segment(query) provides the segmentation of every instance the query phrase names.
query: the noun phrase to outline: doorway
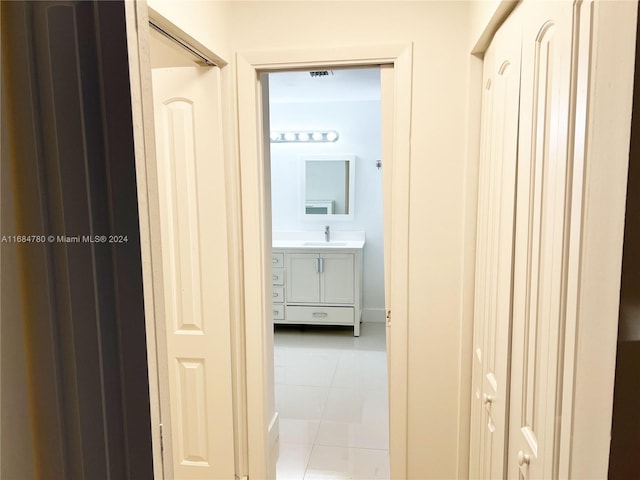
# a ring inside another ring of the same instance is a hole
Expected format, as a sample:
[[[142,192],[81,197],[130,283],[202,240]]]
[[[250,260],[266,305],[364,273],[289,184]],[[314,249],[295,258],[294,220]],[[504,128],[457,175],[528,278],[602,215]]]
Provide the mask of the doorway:
[[[385,160],[383,209],[385,213],[384,244],[392,254],[385,254],[385,296],[388,300],[385,325],[389,356],[388,369],[392,387],[389,392],[390,435],[390,470],[392,479],[406,477],[407,325],[408,218],[410,123],[410,96],[396,94],[411,91],[411,45],[387,45],[305,50],[302,58],[299,51],[240,52],[237,57],[237,68],[242,204],[244,307],[246,334],[245,350],[247,373],[247,413],[249,461],[249,474],[275,478],[275,467],[278,454],[279,420],[275,410],[272,312],[266,300],[272,297],[271,272],[272,243],[270,205],[265,199],[270,199],[267,161],[270,147],[267,115],[262,106],[267,93],[258,79],[261,73],[291,70],[295,68],[320,70],[330,68],[371,65],[381,65],[382,139],[382,156]]]
[[[269,132],[269,182],[264,191],[270,191],[273,249],[273,305],[275,407],[279,420],[279,452],[276,475],[278,479],[308,479],[330,474],[369,478],[389,478],[388,405],[384,297],[380,67],[372,67],[301,70],[262,74],[263,91],[269,89],[263,100],[263,110],[270,112],[264,129]],[[321,278],[320,293],[317,285],[307,280]],[[312,311],[313,317],[305,317],[305,311]]]

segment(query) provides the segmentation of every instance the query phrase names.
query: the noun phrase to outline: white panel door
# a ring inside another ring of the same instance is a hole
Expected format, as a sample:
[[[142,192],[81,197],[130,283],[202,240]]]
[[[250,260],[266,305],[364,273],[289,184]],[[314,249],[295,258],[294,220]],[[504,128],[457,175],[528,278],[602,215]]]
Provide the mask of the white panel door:
[[[320,300],[319,275],[320,267],[320,260],[319,256],[316,252],[315,254],[286,254],[286,260],[287,268],[286,273],[287,277],[286,284],[286,297],[288,303],[318,303]]]
[[[516,219],[511,382],[511,398],[508,467],[509,478],[528,479],[558,478],[556,451],[554,445],[558,434],[559,376],[563,310],[566,229],[565,220],[568,209],[568,178],[569,152],[567,140],[570,133],[570,86],[573,2],[524,2],[523,9],[522,97],[521,101]]]
[[[234,477],[233,424],[227,258],[224,169],[221,141],[220,105],[219,101],[220,83],[218,68],[183,67],[153,70],[153,86],[162,254],[170,420],[170,429],[165,429],[171,438],[165,440],[166,478],[187,479],[228,479]],[[162,405],[163,423],[167,424],[166,405]]]
[[[483,85],[483,113],[482,120],[477,242],[473,371],[472,434],[470,462],[470,475],[474,478],[492,479],[503,478],[506,452],[509,381],[509,340],[510,334],[515,192],[517,157],[519,91],[520,85],[520,31],[517,10],[497,32],[484,58]]]
[[[326,253],[320,255],[320,296],[322,302],[332,304],[354,304],[354,254],[350,253],[338,253],[332,254]]]

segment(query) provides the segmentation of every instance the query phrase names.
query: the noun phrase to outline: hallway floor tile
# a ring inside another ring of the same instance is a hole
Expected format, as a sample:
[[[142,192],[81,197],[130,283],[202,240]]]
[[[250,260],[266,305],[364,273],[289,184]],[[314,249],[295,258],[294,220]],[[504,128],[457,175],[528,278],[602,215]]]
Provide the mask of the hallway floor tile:
[[[351,329],[332,327],[282,326],[276,327],[274,339],[274,355],[276,408],[280,419],[280,454],[277,465],[277,480],[352,479],[389,479],[388,406],[385,324],[366,323],[361,325],[361,337],[353,337]]]

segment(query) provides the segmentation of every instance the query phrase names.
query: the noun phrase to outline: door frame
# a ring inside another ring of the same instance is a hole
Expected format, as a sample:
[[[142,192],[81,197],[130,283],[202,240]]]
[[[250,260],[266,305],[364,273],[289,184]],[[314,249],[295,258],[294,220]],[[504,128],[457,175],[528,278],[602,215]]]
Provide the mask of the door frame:
[[[159,227],[160,219],[155,166],[155,140],[151,80],[151,68],[149,58],[149,21],[146,2],[125,2],[125,17],[129,58],[129,66],[132,115],[140,232],[147,353],[154,478],[163,479],[166,466],[168,471],[172,472],[172,465],[167,465],[163,461],[161,405],[162,401],[160,376],[169,374],[158,358],[167,358],[166,345],[158,341],[156,327],[164,326],[164,294],[162,276],[162,262],[154,259],[161,259]]]
[[[128,48],[131,102],[139,215],[147,353],[154,479],[161,479],[173,476],[172,433],[169,402],[169,374],[167,361],[165,296],[160,229],[160,210],[156,156],[155,133],[150,54],[150,26],[151,20],[184,46],[192,48],[222,71],[229,64],[226,60],[212,51],[168,19],[148,6],[146,0],[124,1],[127,42]],[[245,452],[241,444],[244,437],[237,417],[242,415],[237,373],[234,368],[233,374],[234,443],[236,470],[240,469],[238,456]],[[230,291],[239,288],[230,280]],[[235,358],[232,344],[232,369]],[[233,266],[229,261],[229,269]]]
[[[238,53],[236,59],[238,114],[239,154],[241,177],[242,233],[244,290],[245,346],[248,442],[250,478],[271,478],[276,465],[270,459],[278,447],[278,422],[273,403],[273,334],[267,293],[270,283],[269,259],[271,250],[270,208],[267,163],[269,159],[268,145],[262,144],[265,137],[263,115],[263,93],[259,78],[261,73],[308,68],[352,67],[367,65],[393,65],[393,81],[392,156],[385,160],[392,170],[391,190],[382,194],[390,197],[392,225],[389,250],[391,254],[390,282],[393,286],[387,309],[393,308],[393,328],[388,339],[389,375],[390,443],[393,447],[390,461],[392,478],[407,478],[407,381],[409,234],[409,189],[412,65],[412,43],[401,43],[310,49],[293,49]]]

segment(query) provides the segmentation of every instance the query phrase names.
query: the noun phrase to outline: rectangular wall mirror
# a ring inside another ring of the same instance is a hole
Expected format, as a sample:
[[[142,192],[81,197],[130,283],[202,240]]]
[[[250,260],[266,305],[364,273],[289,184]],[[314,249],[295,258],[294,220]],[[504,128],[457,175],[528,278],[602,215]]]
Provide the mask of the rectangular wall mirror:
[[[301,212],[304,219],[329,219],[336,220],[353,218],[354,205],[355,165],[355,155],[327,155],[319,156],[302,156],[301,201]]]

